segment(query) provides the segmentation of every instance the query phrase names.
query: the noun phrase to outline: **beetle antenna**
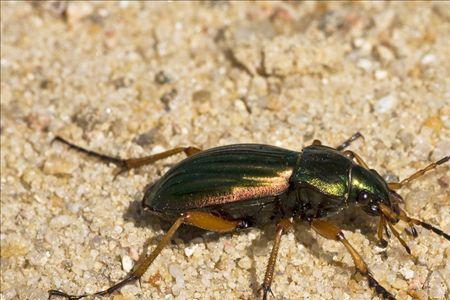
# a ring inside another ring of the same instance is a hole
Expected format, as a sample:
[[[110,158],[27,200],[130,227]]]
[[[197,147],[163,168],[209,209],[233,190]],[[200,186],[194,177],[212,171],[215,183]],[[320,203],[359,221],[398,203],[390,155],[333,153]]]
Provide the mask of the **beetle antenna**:
[[[428,230],[432,231],[438,235],[443,236],[445,239],[450,240],[450,234],[446,233],[440,229],[430,224],[417,219],[412,218],[408,216],[407,215],[405,211],[401,210],[400,211],[399,218],[407,223],[412,227],[414,224],[422,227]]]
[[[405,179],[398,183],[393,183],[395,182],[388,183],[388,187],[393,190],[395,190],[399,189],[408,184],[412,181],[424,175],[425,173],[434,169],[439,165],[443,164],[449,161],[450,159],[450,155],[448,155],[437,161],[430,164],[426,167],[422,169],[417,171]]]

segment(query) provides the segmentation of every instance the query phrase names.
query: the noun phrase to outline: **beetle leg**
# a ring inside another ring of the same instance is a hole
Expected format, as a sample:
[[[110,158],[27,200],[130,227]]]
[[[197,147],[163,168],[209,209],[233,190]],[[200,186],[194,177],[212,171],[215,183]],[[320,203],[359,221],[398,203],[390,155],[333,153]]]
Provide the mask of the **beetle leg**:
[[[114,176],[116,177],[120,174],[134,168],[138,168],[146,165],[151,164],[157,161],[174,155],[179,153],[184,152],[188,157],[202,151],[201,149],[195,147],[189,146],[191,147],[179,147],[175,148],[156,154],[138,158],[133,158],[120,160],[120,162]]]
[[[182,214],[174,223],[158,244],[156,248],[148,255],[144,255],[136,264],[132,272],[125,277],[124,279],[105,290],[97,292],[93,294],[74,295],[70,295],[61,291],[55,290],[49,290],[49,299],[54,296],[61,297],[71,300],[76,300],[90,296],[107,296],[118,290],[125,285],[134,281],[139,280],[163,249],[170,241],[177,230],[183,223],[191,225],[211,231],[222,232],[229,232],[234,230],[241,225],[241,220],[232,221],[226,220],[211,214],[204,212],[193,211]]]
[[[377,234],[379,240],[379,244],[381,246],[379,247],[386,248],[388,243],[383,237],[383,230],[386,230],[386,219],[382,216],[380,216],[380,220],[378,225]]]
[[[352,160],[354,159],[356,160],[358,164],[367,169],[369,169],[369,167],[368,166],[360,156],[354,152],[350,150],[345,150],[342,154]]]
[[[139,158],[122,159],[120,158],[106,155],[90,150],[84,148],[74,144],[59,136],[56,136],[54,140],[61,142],[65,144],[71,148],[86,154],[97,158],[103,161],[113,163],[117,165],[118,169],[115,173],[115,177],[120,174],[133,168],[138,168],[145,165],[153,163],[157,161],[174,155],[183,152],[188,156],[195,154],[202,151],[201,149],[194,147],[179,147],[172,149],[159,153]]]
[[[336,150],[341,151],[348,147],[351,143],[359,138],[363,138],[364,139],[363,135],[359,132],[357,132],[354,134],[348,139],[338,146],[337,145]]]
[[[417,171],[405,179],[398,183],[394,182],[388,183],[389,188],[393,190],[395,190],[399,189],[408,184],[412,181],[424,175],[425,173],[434,169],[439,165],[443,164],[448,161],[450,160],[450,156],[447,156],[437,161],[430,164],[426,167],[422,169]]]
[[[263,283],[261,287],[263,291],[263,300],[266,300],[269,292],[273,294],[270,287],[273,280],[273,275],[275,267],[276,261],[277,256],[280,245],[281,240],[281,236],[284,234],[292,227],[293,221],[292,219],[282,219],[277,225],[276,229],[276,233],[274,243],[268,263]]]
[[[388,225],[390,229],[393,234],[399,241],[405,249],[409,255],[412,255],[411,252],[410,248],[403,239],[404,238],[401,238],[400,234],[390,222],[387,222]]]
[[[351,245],[345,237],[341,230],[333,224],[323,220],[313,220],[311,223],[312,228],[319,234],[326,238],[341,242],[346,248],[352,257],[356,268],[358,272],[362,275],[367,278],[369,286],[373,288],[376,292],[379,295],[386,299],[395,300],[395,297],[376,281],[362,258],[358,253]]]

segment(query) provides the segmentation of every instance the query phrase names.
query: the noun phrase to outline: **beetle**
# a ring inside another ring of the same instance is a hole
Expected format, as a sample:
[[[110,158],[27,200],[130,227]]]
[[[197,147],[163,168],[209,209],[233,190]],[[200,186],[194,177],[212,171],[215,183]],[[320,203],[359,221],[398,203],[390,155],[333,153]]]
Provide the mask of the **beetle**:
[[[367,265],[339,228],[324,218],[342,211],[352,205],[360,207],[365,213],[379,218],[377,236],[382,246],[386,248],[387,242],[382,235],[391,231],[410,255],[411,251],[394,226],[399,220],[408,223],[408,232],[415,237],[419,234],[413,225],[420,226],[450,240],[449,234],[426,222],[411,217],[398,205],[404,200],[396,191],[436,167],[449,161],[450,156],[446,156],[422,169],[400,182],[388,183],[374,169],[370,169],[360,156],[346,148],[355,140],[363,136],[359,132],[335,148],[323,145],[317,140],[299,152],[262,144],[238,144],[218,147],[206,150],[193,147],[179,147],[157,154],[140,158],[122,159],[101,154],[78,146],[57,135],[55,139],[75,149],[119,166],[115,176],[125,171],[142,166],[173,155],[184,152],[188,157],[169,169],[167,173],[145,190],[142,205],[144,209],[164,219],[172,220],[173,224],[152,252],[143,256],[125,278],[107,289],[91,294],[73,295],[57,290],[49,290],[49,297],[58,296],[70,299],[79,299],[89,296],[108,296],[128,283],[139,280],[168,243],[181,225],[185,224],[216,232],[230,232],[271,223],[277,224],[274,242],[261,288],[264,300],[269,297],[276,260],[282,237],[292,226],[295,221],[305,221],[321,236],[342,243],[353,259],[357,272],[366,278],[370,287],[380,296],[386,299],[396,298],[374,278]]]

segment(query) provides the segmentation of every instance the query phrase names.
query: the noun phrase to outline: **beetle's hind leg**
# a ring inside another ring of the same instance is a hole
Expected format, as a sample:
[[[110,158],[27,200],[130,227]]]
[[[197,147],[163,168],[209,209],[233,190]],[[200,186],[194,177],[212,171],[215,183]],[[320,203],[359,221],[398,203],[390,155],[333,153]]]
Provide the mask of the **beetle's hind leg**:
[[[351,245],[345,237],[341,230],[336,226],[326,221],[322,220],[313,220],[311,223],[312,228],[318,233],[324,237],[330,239],[341,242],[345,246],[347,250],[351,255],[357,270],[360,274],[367,278],[369,286],[375,290],[377,294],[381,296],[385,299],[391,300],[395,300],[395,297],[376,281],[367,266],[367,265],[359,254]]]
[[[84,148],[74,144],[59,136],[56,136],[54,140],[61,142],[65,144],[71,148],[86,154],[97,158],[103,161],[108,162],[114,163],[117,167],[117,171],[115,173],[115,177],[120,174],[131,169],[141,167],[145,165],[151,164],[157,161],[174,155],[183,152],[188,156],[195,154],[202,151],[201,149],[194,147],[179,147],[175,148],[159,153],[143,157],[137,158],[122,159],[120,158],[106,155],[90,150]]]
[[[269,292],[272,293],[271,288],[271,284],[273,280],[273,275],[275,267],[276,261],[277,256],[281,241],[281,236],[287,232],[291,228],[293,223],[292,219],[282,219],[277,225],[275,238],[271,253],[266,270],[264,281],[262,285],[260,290],[263,290],[263,300],[266,300]]]
[[[127,275],[124,279],[105,290],[97,292],[93,294],[71,295],[58,290],[49,290],[49,300],[53,297],[63,297],[70,300],[76,300],[91,296],[106,296],[110,295],[125,285],[140,279],[152,263],[158,256],[164,248],[170,241],[175,233],[182,224],[186,224],[190,225],[211,231],[220,232],[231,232],[243,226],[244,221],[238,220],[227,220],[205,212],[192,211],[192,212],[183,213],[174,223],[158,244],[156,248],[148,255],[142,256],[136,264],[131,273]]]

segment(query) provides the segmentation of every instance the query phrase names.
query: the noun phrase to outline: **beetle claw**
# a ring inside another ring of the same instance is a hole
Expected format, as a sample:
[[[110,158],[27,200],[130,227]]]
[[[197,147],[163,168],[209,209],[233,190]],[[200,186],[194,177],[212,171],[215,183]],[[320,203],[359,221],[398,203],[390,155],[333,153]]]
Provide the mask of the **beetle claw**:
[[[262,300],[266,300],[268,299],[268,295],[269,291],[270,293],[274,298],[275,296],[270,286],[265,286],[263,283],[259,289],[258,290],[258,294],[261,290],[263,291],[263,295]]]
[[[57,290],[50,290],[48,291],[49,295],[48,299],[50,300],[53,296],[59,297],[63,297],[69,300],[77,300],[85,297],[88,295],[79,295],[81,296],[70,295],[61,291]]]
[[[117,166],[113,174],[113,180],[116,180],[117,177],[122,174],[130,170],[131,169],[123,166]]]

